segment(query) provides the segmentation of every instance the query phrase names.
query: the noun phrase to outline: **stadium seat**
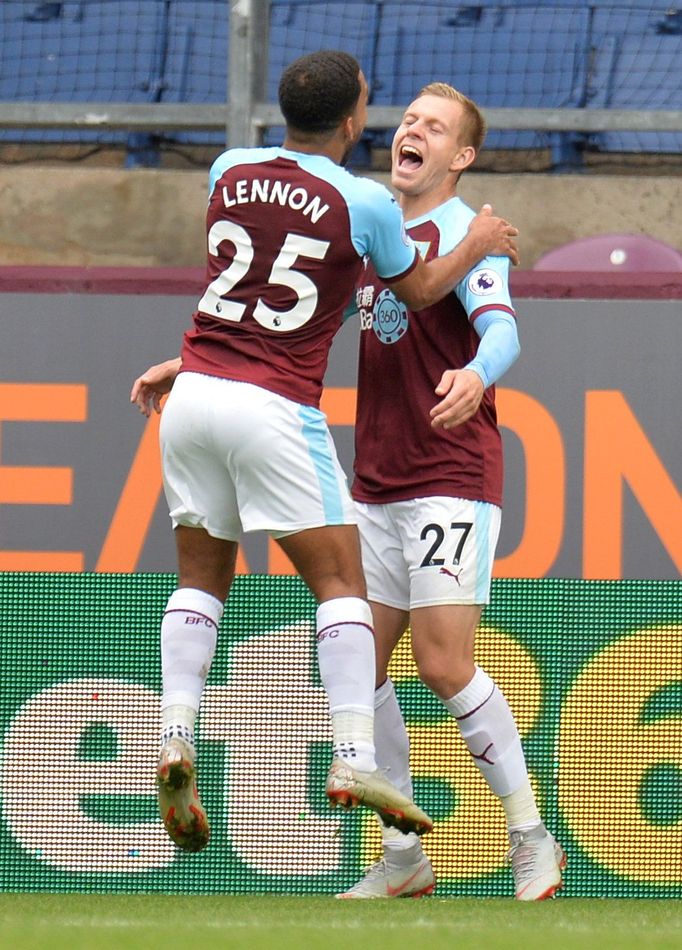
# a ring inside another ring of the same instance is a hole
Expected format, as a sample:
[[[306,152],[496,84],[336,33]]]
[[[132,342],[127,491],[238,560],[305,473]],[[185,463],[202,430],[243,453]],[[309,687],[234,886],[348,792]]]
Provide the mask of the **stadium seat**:
[[[326,46],[346,50],[357,57],[370,83],[370,105],[405,106],[423,85],[436,79],[450,82],[486,108],[682,109],[679,67],[682,60],[682,9],[663,0],[634,4],[626,0],[523,0],[475,0],[465,5],[436,0],[271,0],[266,99],[276,103],[280,73],[295,57]],[[224,0],[90,0],[63,2],[5,0],[0,5],[0,101],[152,103],[225,103],[227,96],[230,5]],[[577,162],[584,146],[605,153],[682,153],[682,132],[599,132],[594,134],[491,129],[485,144],[487,150],[551,149],[554,168]],[[0,130],[0,142],[127,144],[132,162],[153,162],[158,135],[56,126],[54,130]],[[226,139],[222,130],[163,133],[163,141],[221,147]],[[362,163],[370,144],[389,146],[393,131],[367,131],[354,163]],[[282,127],[266,130],[264,144],[280,143]]]
[[[165,37],[166,4],[157,0],[123,0],[117,3],[103,2],[28,3],[5,0],[0,6],[0,99],[7,101],[70,102],[155,102],[159,97]],[[66,128],[58,130],[6,130],[1,133],[2,141],[80,143],[138,143],[141,138],[124,132]]]
[[[553,249],[541,256],[533,266],[533,270],[562,271],[682,272],[682,252],[663,242],[643,234],[604,234],[583,238]]]
[[[682,85],[680,81],[680,67],[682,63],[682,18],[679,32],[653,32],[637,36],[616,34],[603,35],[596,50],[588,107],[597,108],[656,110],[682,110]],[[589,143],[601,152],[658,152],[679,154],[682,150],[682,133],[657,131],[641,132],[604,131],[590,136]]]
[[[384,3],[378,38],[375,68],[375,104],[407,104],[424,84],[436,80],[448,82],[467,94],[483,107],[520,107],[568,108],[583,106],[586,94],[590,11],[585,5],[568,2],[558,5],[528,4],[513,6],[479,0],[476,4],[463,7],[445,2],[406,2]],[[501,130],[489,132],[485,148],[494,149],[543,148],[565,144],[560,135],[528,131]]]
[[[227,77],[229,42],[229,9],[223,0],[170,0],[168,11],[168,33],[161,101],[172,103],[225,103],[227,98]],[[166,133],[163,140],[189,144],[215,145],[218,149],[225,146],[225,131],[202,131]]]
[[[374,53],[379,5],[371,0],[331,0],[327,2],[316,0],[271,0],[271,10],[269,42],[268,101],[276,102],[279,79],[283,70],[297,57],[322,48],[334,48],[350,53],[357,58],[371,88],[373,83]]]
[[[355,56],[360,64],[371,90],[374,83],[374,48],[376,40],[379,5],[371,0],[346,0],[327,2],[316,0],[272,0],[269,33],[269,59],[267,97],[269,102],[277,102],[279,78],[286,67],[299,56],[324,48],[340,49]],[[264,138],[264,144],[280,144],[283,136],[283,128],[269,128]],[[361,158],[364,151],[361,147],[356,153],[356,158]]]
[[[223,0],[169,0],[168,37],[161,102],[177,102],[224,103],[227,96],[227,73],[229,42],[229,12]],[[373,41],[376,5],[366,0],[349,0],[345,2],[319,2],[315,0],[272,0],[270,11],[269,38],[269,56],[266,99],[276,103],[279,78],[284,68],[297,57],[325,46],[346,50],[357,57],[371,83]],[[224,145],[225,135],[221,132],[168,133],[163,139],[183,143]],[[267,129],[263,144],[280,144],[283,137],[282,127]]]

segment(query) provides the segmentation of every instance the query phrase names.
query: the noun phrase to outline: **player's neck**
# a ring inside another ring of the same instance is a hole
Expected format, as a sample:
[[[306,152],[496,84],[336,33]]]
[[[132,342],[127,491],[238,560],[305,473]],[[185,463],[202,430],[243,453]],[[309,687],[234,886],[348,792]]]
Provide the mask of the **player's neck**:
[[[456,190],[451,187],[446,189],[438,188],[416,195],[400,194],[399,201],[403,214],[404,219],[407,221],[413,220],[427,214],[445,202],[456,196]]]
[[[289,133],[284,139],[283,148],[296,152],[307,154],[324,156],[330,158],[335,164],[341,164],[346,152],[346,144],[338,136],[319,138],[299,138]]]

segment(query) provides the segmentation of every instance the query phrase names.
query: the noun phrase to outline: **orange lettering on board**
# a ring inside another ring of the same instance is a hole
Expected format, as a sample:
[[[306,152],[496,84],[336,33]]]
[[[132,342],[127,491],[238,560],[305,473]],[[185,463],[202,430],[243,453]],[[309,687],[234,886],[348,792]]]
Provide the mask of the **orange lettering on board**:
[[[73,469],[64,467],[26,467],[1,465],[0,470],[0,504],[28,505],[33,504],[47,505],[51,504],[70,505],[73,500]]]
[[[357,394],[356,388],[345,387],[330,387],[323,390],[320,405],[321,410],[326,414],[329,425],[355,425]]]
[[[30,383],[0,383],[0,420],[6,422],[18,421],[65,422],[84,422],[87,417],[87,386],[82,384]]]
[[[617,391],[587,391],[586,396],[585,429],[583,554],[583,577],[587,579],[618,579],[622,577],[623,521],[623,484],[627,483],[678,570],[682,573],[682,497],[621,392]]]
[[[162,480],[158,437],[160,416],[153,413],[144,429],[95,568],[96,572],[117,572],[128,573],[136,570],[162,489]],[[237,556],[236,574],[249,574],[249,567],[240,549]]]
[[[289,558],[273,538],[268,538],[268,574],[273,575],[295,575],[297,572]]]
[[[563,539],[565,510],[565,454],[562,436],[556,421],[544,406],[531,396],[516,390],[501,388],[497,391],[498,422],[518,435],[523,446],[526,463],[525,523],[522,538],[514,552],[496,560],[494,570],[495,577],[543,577],[550,570],[556,559]]]
[[[129,471],[95,568],[96,572],[132,572],[136,568],[160,494],[162,486],[158,439],[160,417],[153,412],[144,429]]]
[[[84,571],[84,555],[79,552],[39,551],[0,551],[0,571],[49,572],[61,572],[78,573]]]
[[[84,422],[87,417],[87,386],[79,384],[32,383],[0,383],[0,422]],[[41,505],[57,504],[67,505],[73,502],[73,469],[69,467],[7,466],[0,465],[0,504]],[[82,571],[84,566],[83,552],[34,551],[0,551],[0,571]]]

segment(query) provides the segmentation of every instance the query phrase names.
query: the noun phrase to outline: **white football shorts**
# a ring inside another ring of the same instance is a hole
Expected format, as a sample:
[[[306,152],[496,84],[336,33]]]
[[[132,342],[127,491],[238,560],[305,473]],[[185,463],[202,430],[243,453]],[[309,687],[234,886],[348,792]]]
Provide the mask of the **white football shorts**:
[[[179,374],[162,413],[160,433],[164,487],[173,525],[201,526],[213,537],[237,541],[243,532],[265,530],[276,538],[314,527],[357,523],[357,514],[323,413],[314,407],[304,406],[253,384],[187,372]]]
[[[498,506],[454,497],[435,496],[380,505],[356,502],[362,549],[362,562],[367,583],[369,600],[406,611],[418,607],[459,604],[482,605],[488,603],[493,562],[500,529],[501,512]]]

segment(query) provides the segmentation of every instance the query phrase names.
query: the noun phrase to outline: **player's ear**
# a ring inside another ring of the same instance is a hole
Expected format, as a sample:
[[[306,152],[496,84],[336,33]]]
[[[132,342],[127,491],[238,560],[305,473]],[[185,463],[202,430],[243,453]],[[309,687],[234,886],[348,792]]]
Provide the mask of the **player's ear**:
[[[354,140],[355,132],[355,124],[354,117],[352,114],[343,119],[342,128],[344,139],[348,141]]]
[[[466,146],[458,150],[452,161],[449,170],[455,172],[462,172],[474,162],[476,157],[476,150],[471,146]]]

